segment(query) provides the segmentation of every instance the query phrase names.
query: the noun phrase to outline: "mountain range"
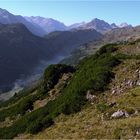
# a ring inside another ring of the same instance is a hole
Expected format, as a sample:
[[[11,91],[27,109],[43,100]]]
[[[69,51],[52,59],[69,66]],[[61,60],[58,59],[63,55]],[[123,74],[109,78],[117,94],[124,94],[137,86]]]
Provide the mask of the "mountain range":
[[[108,23],[103,20],[101,20],[96,18],[89,22],[75,23],[73,25],[67,26],[63,23],[57,20],[50,18],[46,18],[38,16],[33,16],[29,17],[25,16],[25,17],[18,15],[11,14],[11,13],[4,9],[1,9],[0,7],[0,23],[4,24],[21,23],[25,25],[30,31],[36,35],[41,36],[43,36],[51,32],[56,31],[63,31],[70,30],[75,28],[82,29],[94,29],[102,33],[110,30],[116,28],[131,27],[131,25],[126,24],[128,23],[123,23],[119,25],[114,24],[116,23],[110,24]]]
[[[131,27],[131,25],[126,24],[128,23],[123,23],[119,25],[114,24],[116,23],[110,24],[106,22],[106,21],[95,18],[96,19],[94,19],[91,21],[87,23],[83,22],[83,24],[79,24],[78,28],[76,24],[76,28],[85,29],[93,29],[98,30],[96,31],[103,33],[101,32],[105,32],[113,29],[116,28]],[[72,26],[73,28],[75,27],[73,26]]]

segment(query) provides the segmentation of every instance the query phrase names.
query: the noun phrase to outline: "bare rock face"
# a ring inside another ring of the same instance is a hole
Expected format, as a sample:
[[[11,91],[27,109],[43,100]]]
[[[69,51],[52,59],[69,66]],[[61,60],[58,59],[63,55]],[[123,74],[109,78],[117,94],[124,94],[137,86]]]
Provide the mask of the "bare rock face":
[[[115,118],[115,119],[123,117],[129,117],[129,114],[125,111],[121,110],[117,110],[119,111],[113,113],[111,116],[111,118]]]
[[[67,82],[72,76],[72,73],[64,73],[61,79],[62,79],[62,80]]]

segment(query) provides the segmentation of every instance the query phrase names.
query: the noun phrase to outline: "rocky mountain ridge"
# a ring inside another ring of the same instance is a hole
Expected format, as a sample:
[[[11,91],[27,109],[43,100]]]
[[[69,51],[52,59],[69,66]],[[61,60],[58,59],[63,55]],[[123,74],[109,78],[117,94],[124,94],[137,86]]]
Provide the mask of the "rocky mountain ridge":
[[[101,20],[97,18],[93,19],[92,21],[85,23],[87,22],[83,22],[78,24],[79,23],[71,25],[70,28],[74,28],[85,29],[94,29],[98,31],[99,32],[103,33],[111,30],[117,28],[132,27],[132,25],[128,25],[127,23],[121,23],[120,25],[116,25],[115,23],[110,24],[103,20]]]
[[[43,36],[51,32],[56,31],[64,31],[74,29],[94,29],[102,33],[103,33],[112,29],[117,28],[127,27],[131,27],[131,25],[126,24],[128,23],[123,23],[120,25],[116,25],[115,23],[111,24],[108,23],[103,20],[98,19],[96,18],[91,21],[87,23],[86,22],[71,24],[73,25],[68,26],[61,22],[57,20],[50,18],[46,18],[38,16],[33,16],[29,17],[25,16],[25,17],[18,15],[11,14],[11,13],[4,9],[0,9],[0,23],[5,24],[21,23],[25,25],[30,31],[36,35],[41,36]]]

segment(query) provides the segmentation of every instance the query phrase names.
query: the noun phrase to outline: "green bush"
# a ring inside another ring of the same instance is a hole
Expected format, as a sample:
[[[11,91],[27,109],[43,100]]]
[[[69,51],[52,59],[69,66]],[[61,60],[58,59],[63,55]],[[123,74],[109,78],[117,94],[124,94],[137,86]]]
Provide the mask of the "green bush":
[[[42,121],[37,119],[36,121],[32,123],[28,126],[27,131],[29,133],[34,134],[42,130],[43,124],[40,122]]]
[[[33,110],[33,105],[34,99],[32,98],[27,98],[18,104],[20,105],[18,106],[19,110],[19,114],[24,115],[27,110]]]
[[[105,45],[102,47],[101,48],[99,51],[98,50],[96,54],[101,55],[105,53],[111,53],[116,51],[117,49],[118,48],[114,47],[118,45],[114,43],[115,44],[109,44]]]

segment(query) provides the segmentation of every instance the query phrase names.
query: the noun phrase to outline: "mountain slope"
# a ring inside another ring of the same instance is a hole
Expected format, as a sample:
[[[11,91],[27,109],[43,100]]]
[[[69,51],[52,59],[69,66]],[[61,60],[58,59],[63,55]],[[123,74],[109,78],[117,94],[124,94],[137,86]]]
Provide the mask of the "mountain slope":
[[[123,27],[125,28],[114,29],[108,32],[104,35],[104,39],[102,40],[107,41],[113,42],[116,41],[126,41],[130,39],[134,40],[138,38],[139,38],[140,34],[140,26],[135,26],[137,27]]]
[[[61,32],[63,31],[59,31],[53,32],[51,33],[46,36],[45,37],[47,41],[51,43],[51,47],[52,46],[56,45],[59,46],[56,51],[64,50],[67,56],[67,54],[69,55],[71,51],[72,51],[77,48],[81,45],[88,42],[93,41],[100,40],[102,38],[102,34],[93,29],[88,29],[90,30],[86,29],[88,30],[77,30],[65,31]]]
[[[28,30],[23,24],[14,24],[10,25],[0,25],[0,68],[1,66],[0,73],[0,88],[1,90],[5,90],[9,87],[13,86],[14,83],[16,79],[18,79],[21,77],[27,76],[28,74],[32,72],[33,68],[37,66],[37,65],[41,62],[39,61],[44,59],[48,60],[53,56],[51,56],[53,53],[48,45],[45,40],[36,36],[35,36],[31,33]]]
[[[69,30],[76,28],[77,28],[86,24],[86,22],[83,22],[79,23],[75,23],[69,26],[68,29],[71,29]]]
[[[49,33],[55,31],[62,31],[67,29],[67,27],[62,23],[58,21],[51,18],[46,18],[37,16],[35,17],[31,16],[33,17],[24,17],[27,21],[31,22],[31,23],[39,25],[40,27],[46,31],[46,33]]]

